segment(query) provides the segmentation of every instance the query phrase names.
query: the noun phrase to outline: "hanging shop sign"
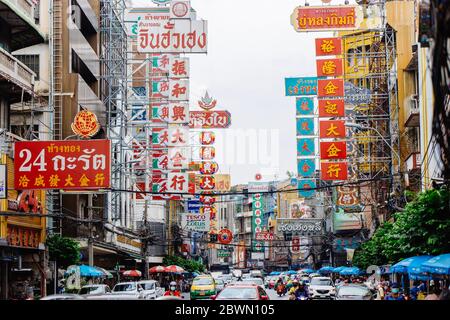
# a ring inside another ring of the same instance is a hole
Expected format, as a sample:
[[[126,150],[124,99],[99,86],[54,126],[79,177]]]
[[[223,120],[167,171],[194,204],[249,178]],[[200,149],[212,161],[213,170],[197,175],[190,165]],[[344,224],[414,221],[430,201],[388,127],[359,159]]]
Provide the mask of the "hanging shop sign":
[[[297,118],[296,120],[297,132],[297,136],[311,136],[315,134],[314,118]]]
[[[346,159],[347,157],[347,144],[345,141],[327,142],[322,142],[321,140],[320,145],[320,157],[322,160],[335,159]]]
[[[182,222],[181,224],[183,229],[186,230],[198,232],[209,232],[210,230],[210,219],[209,215],[205,214],[191,213],[183,213],[182,216]]]
[[[317,185],[315,180],[309,179],[299,179],[298,182],[298,193],[299,197],[306,198],[311,198],[315,196],[315,189]]]
[[[7,227],[7,232],[6,236],[8,244],[13,247],[34,248],[38,248],[41,241],[41,230],[23,227],[19,226],[9,225]]]
[[[166,176],[168,176],[167,181],[167,190],[168,192],[181,193],[188,193],[189,189],[189,174],[187,173],[177,173],[171,172]]]
[[[174,0],[170,2],[170,18],[173,19],[189,19],[190,17],[190,12],[191,6],[190,1],[186,1]]]
[[[299,253],[300,251],[300,237],[293,237],[291,243],[291,247],[292,253]]]
[[[205,205],[200,208],[200,214],[204,214],[209,216],[211,220],[211,221],[216,220],[217,212],[217,208],[213,205]]]
[[[305,97],[299,97],[297,98],[296,99],[296,113],[297,117],[308,115],[314,115],[314,102],[313,98]]]
[[[315,39],[316,51],[316,56],[331,56],[342,55],[343,53],[342,38],[336,37],[332,38],[319,38]]]
[[[110,140],[67,141],[50,141],[16,142],[14,155],[14,182],[16,190],[43,189],[61,189],[65,190],[86,189],[104,189],[110,187],[111,156],[111,145]]]
[[[200,159],[205,160],[213,160],[215,157],[215,147],[209,146],[205,147],[201,147],[199,151]]]
[[[342,79],[320,79],[322,80],[318,80],[318,97],[343,97],[344,95],[344,80]]]
[[[168,109],[168,123],[175,124],[188,124],[189,122],[189,104],[180,102],[181,103],[173,103],[169,104]]]
[[[230,112],[226,111],[221,111],[215,110],[217,111],[190,111],[190,120],[189,124],[190,128],[201,128],[208,129],[210,128],[223,129],[227,128],[231,126],[231,116]]]
[[[0,199],[6,199],[7,197],[7,173],[6,166],[5,164],[1,164],[0,167]]]
[[[200,173],[204,175],[212,175],[218,172],[219,167],[217,163],[212,161],[206,161],[200,163]]]
[[[318,105],[319,113],[319,117],[330,117],[328,118],[335,117],[344,117],[345,115],[345,104],[343,99],[332,100],[326,99],[322,99],[320,100],[319,101],[319,107]]]
[[[320,138],[328,139],[329,138],[345,138],[346,134],[346,130],[345,121],[343,120],[331,120],[327,121],[320,121]]]
[[[315,156],[315,139],[313,138],[301,138],[297,139],[297,155],[302,157],[305,156]]]
[[[161,201],[170,200],[179,201],[183,200],[181,195],[173,195],[168,193],[168,181],[167,176],[161,173],[154,170],[153,172],[152,179],[152,192],[157,194],[152,194],[152,199],[155,201]]]
[[[154,103],[152,107],[152,120],[151,118],[152,123],[168,123],[169,121],[169,105],[167,104],[162,104]]]
[[[71,125],[72,131],[78,136],[82,138],[90,138],[96,135],[99,131],[101,127],[96,115],[92,112],[87,110],[83,110],[78,112],[74,119],[73,123]]]
[[[262,227],[263,209],[264,205],[263,202],[263,198],[261,194],[254,194],[253,196],[252,209],[253,213],[252,222],[252,234],[255,235],[255,234],[263,231]],[[261,241],[253,241],[253,246],[252,251],[255,252],[263,252],[264,250],[264,243]]]
[[[197,199],[193,200],[188,200],[187,203],[187,211],[190,213],[199,213],[201,206],[202,208],[202,203]]]
[[[216,202],[216,198],[212,196],[206,195],[200,195],[199,198],[199,202],[202,204],[208,205],[212,205]]]
[[[152,81],[152,86],[151,99],[163,99],[171,101],[189,101],[189,80],[169,79],[171,80],[161,79],[156,79]]]
[[[199,185],[200,189],[204,191],[211,191],[215,189],[215,179],[213,175],[202,175],[201,177],[200,175]]]
[[[321,235],[324,231],[324,220],[320,219],[292,219],[278,218],[277,221],[277,230],[281,233],[290,233],[294,235],[307,236]]]
[[[270,241],[274,240],[274,234],[270,232],[266,231],[262,232],[260,232],[256,233],[255,238],[258,241]]]
[[[215,187],[214,191],[220,193],[229,192],[231,189],[231,175],[229,174],[216,174],[214,175],[215,179]]]
[[[141,21],[138,26],[138,53],[207,53],[207,47],[208,43],[207,34],[207,21],[201,20],[188,21],[180,20],[173,20],[167,22],[163,27],[153,27],[150,22]]]
[[[322,162],[321,165],[321,180],[330,181],[340,181],[347,180],[348,178],[348,163],[346,162]]]
[[[345,211],[350,210],[356,208],[360,208],[360,200],[359,189],[358,187],[348,186],[338,186],[337,189],[337,203],[336,201],[337,206],[342,207]]]
[[[185,147],[188,145],[189,141],[189,128],[186,126],[173,126],[168,129],[168,146],[173,147]]]
[[[338,77],[343,75],[343,60],[341,59],[320,59],[322,60],[317,60],[317,76],[320,77]]]
[[[319,31],[352,30],[358,29],[361,23],[363,16],[362,10],[356,6],[329,6],[315,7],[299,6],[295,8],[291,16],[291,24],[297,32]]]
[[[165,150],[161,149],[159,150],[153,150],[152,153],[152,169],[155,169],[159,170],[166,171],[169,169],[169,161],[168,150]]]
[[[317,95],[317,77],[304,77],[300,78],[285,78],[285,96],[294,96],[313,95]]]
[[[215,143],[215,141],[216,137],[214,132],[210,131],[202,131],[199,136],[200,144],[203,145],[211,145]]]
[[[229,244],[231,243],[233,239],[233,235],[231,231],[228,229],[225,228],[220,230],[218,235],[218,239],[221,244]]]
[[[218,249],[217,252],[217,256],[220,258],[224,258],[231,257],[232,252],[228,251],[230,250],[222,249]]]
[[[189,164],[190,158],[189,160],[190,153],[188,148],[173,147],[168,149],[168,157],[167,168],[170,170],[186,170],[189,168]]]
[[[315,174],[316,166],[315,161],[316,163],[315,159],[297,159],[298,175],[300,177],[306,178],[307,177],[313,177]],[[297,185],[296,183],[295,186]]]

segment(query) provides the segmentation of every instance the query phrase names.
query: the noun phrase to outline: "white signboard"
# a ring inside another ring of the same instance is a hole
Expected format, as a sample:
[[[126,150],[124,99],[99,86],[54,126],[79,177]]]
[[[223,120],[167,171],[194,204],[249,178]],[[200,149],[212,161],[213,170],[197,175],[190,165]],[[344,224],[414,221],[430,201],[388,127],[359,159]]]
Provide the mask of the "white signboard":
[[[207,53],[207,21],[199,20],[192,21],[190,20],[173,20],[168,22],[162,27],[155,27],[150,23],[141,20],[138,25],[138,52],[143,53]]]
[[[170,65],[169,70],[168,70],[170,79],[171,78],[189,78],[190,74],[190,67],[189,58],[172,57],[169,59]]]
[[[0,199],[6,199],[7,197],[7,176],[6,165],[2,165],[4,164],[0,165]]]
[[[201,232],[209,232],[210,230],[210,219],[208,215],[193,213],[183,213],[182,218],[182,222],[181,224],[183,229],[192,231]]]
[[[168,149],[168,169],[171,170],[177,170],[188,169],[189,167],[189,163],[190,159],[189,154],[190,149],[185,147],[174,147]]]
[[[169,104],[169,115],[168,122],[172,124],[188,124],[189,122],[189,104],[184,102],[185,103],[182,102],[178,103],[173,103]]]
[[[168,146],[176,147],[176,146],[180,147],[185,146],[187,146],[189,142],[189,128],[185,126],[177,125],[179,126],[171,127],[168,130]]]
[[[167,186],[167,191],[170,193],[188,193],[189,188],[189,174],[187,173],[176,173],[170,172],[172,173],[168,173]]]

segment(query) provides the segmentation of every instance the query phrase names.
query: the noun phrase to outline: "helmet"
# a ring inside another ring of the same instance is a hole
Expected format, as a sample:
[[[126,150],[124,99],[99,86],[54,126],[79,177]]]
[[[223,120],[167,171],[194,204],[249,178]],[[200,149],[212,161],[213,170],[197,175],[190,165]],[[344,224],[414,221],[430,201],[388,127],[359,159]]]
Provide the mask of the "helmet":
[[[172,281],[171,283],[170,281],[170,286],[175,286],[178,284],[174,281]]]

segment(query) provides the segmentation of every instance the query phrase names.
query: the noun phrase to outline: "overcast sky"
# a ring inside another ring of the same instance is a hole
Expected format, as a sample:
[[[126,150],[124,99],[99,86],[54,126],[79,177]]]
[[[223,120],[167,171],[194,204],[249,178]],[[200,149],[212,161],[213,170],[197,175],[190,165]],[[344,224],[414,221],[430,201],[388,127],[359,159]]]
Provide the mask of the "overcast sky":
[[[284,96],[284,78],[292,76],[315,76],[315,54],[314,39],[319,35],[312,33],[296,33],[290,23],[290,16],[296,6],[305,5],[303,0],[191,0],[192,7],[197,11],[197,18],[208,20],[208,55],[191,55],[191,102],[196,101],[206,88],[219,101],[217,109],[228,109],[232,115],[232,132],[238,129],[253,129],[262,136],[260,130],[271,130],[275,138],[278,133],[277,146],[270,147],[272,158],[269,165],[267,159],[261,159],[258,164],[249,164],[250,160],[248,155],[243,157],[245,163],[237,163],[226,159],[223,153],[229,154],[235,152],[235,145],[223,136],[219,136],[216,146],[218,150],[218,161],[222,173],[232,173],[232,184],[246,183],[255,180],[255,173],[262,173],[263,180],[284,179],[288,170],[296,173],[296,143],[295,98]],[[149,0],[134,0],[137,6],[148,4]],[[310,1],[311,5],[320,4],[320,0]],[[334,0],[331,4],[337,4],[342,1]],[[329,34],[321,33],[320,38]]]

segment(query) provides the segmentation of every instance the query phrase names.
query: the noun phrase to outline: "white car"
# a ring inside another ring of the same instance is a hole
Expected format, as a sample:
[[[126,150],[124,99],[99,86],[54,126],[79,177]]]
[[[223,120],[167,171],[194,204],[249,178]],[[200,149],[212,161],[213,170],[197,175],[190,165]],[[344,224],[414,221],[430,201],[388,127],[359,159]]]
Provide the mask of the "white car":
[[[144,290],[141,285],[136,282],[123,282],[115,285],[111,293],[113,295],[127,295],[132,296],[138,299],[144,299]]]
[[[143,280],[138,282],[138,283],[143,289],[142,294],[143,298],[148,300],[155,299],[163,295],[164,293],[158,282],[154,280]]]
[[[95,285],[86,285],[81,288],[78,293],[80,295],[84,295],[82,296],[89,295],[109,294],[110,294],[111,290],[108,285],[102,284],[97,284]]]
[[[332,280],[328,277],[313,277],[310,281],[310,283],[308,287],[309,298],[312,299],[334,299],[336,294],[336,290]]]

